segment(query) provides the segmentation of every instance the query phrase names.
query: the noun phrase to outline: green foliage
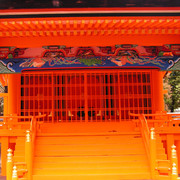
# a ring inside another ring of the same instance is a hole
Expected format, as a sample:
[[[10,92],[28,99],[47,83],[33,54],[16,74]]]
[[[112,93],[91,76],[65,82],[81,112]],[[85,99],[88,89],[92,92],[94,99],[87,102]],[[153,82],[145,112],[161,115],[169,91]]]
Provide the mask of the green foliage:
[[[90,66],[100,64],[102,63],[102,60],[101,59],[93,58],[79,58],[79,60],[80,62],[85,64],[86,65]]]
[[[168,95],[166,95],[164,96],[165,102],[171,112],[174,112],[175,109],[180,107],[180,71],[175,71],[173,72],[164,80],[169,82],[167,83],[170,85],[170,89],[169,90]]]

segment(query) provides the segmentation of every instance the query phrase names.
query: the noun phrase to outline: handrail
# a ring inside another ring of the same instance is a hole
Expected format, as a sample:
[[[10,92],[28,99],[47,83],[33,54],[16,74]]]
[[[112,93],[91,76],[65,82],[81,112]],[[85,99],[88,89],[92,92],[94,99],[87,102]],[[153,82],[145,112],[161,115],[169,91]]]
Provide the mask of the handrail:
[[[147,119],[148,123],[154,123],[152,124],[156,127],[160,126],[159,127],[165,126],[168,127],[171,127],[175,125],[176,124],[178,124],[179,127],[180,121],[180,114],[178,113],[168,114],[164,112],[163,113],[151,114],[142,114],[146,117],[152,117],[152,119],[148,119],[148,121]],[[140,118],[139,117],[142,115],[140,114],[129,113],[130,116],[136,117]],[[139,119],[134,119],[133,122],[137,122],[135,123],[139,122]]]
[[[1,125],[3,129],[7,129],[12,130],[14,126],[19,125],[27,125],[31,122],[29,120],[27,121],[17,121],[20,119],[31,119],[34,117],[32,116],[19,116],[15,114],[13,115],[14,114],[9,114],[11,115],[1,116],[0,117],[0,118],[4,120],[0,122],[0,126]],[[21,129],[22,129],[22,127],[18,127]]]
[[[150,135],[150,131],[148,126],[147,121],[144,115],[140,115],[142,116],[139,116],[139,118],[141,125],[141,132],[143,139],[143,140],[146,150],[149,161],[150,163],[150,137],[149,139]]]
[[[155,179],[156,161],[156,140],[155,135],[154,128],[151,129],[151,132],[150,132],[147,120],[145,116],[145,114],[136,114],[130,113],[129,112],[130,116],[138,117],[138,118],[140,125],[141,132],[145,148],[148,159],[149,165],[150,166],[152,179]]]
[[[32,174],[33,162],[35,147],[35,141],[37,130],[37,119],[38,119],[42,118],[46,116],[46,114],[42,115],[34,116],[31,120],[30,126],[30,130],[28,131],[27,132],[25,146],[25,152],[27,167],[28,173],[27,173],[28,175],[27,176],[28,180],[31,180],[32,178]]]
[[[170,118],[174,118],[178,117],[179,120],[180,116],[180,113],[171,113],[173,114],[165,112],[159,113],[160,112],[153,114],[144,114],[145,117],[158,117],[158,116],[162,117],[163,116],[168,117],[168,120]],[[130,116],[134,116],[138,117],[142,114],[129,113]]]
[[[19,125],[26,125],[30,124],[30,130],[32,130],[32,126],[33,126],[32,122],[33,122],[32,120],[35,116],[37,120],[38,117],[39,119],[44,117],[47,115],[43,114],[45,115],[31,116],[21,116],[10,114],[11,115],[1,116],[0,117],[0,118],[4,120],[2,121],[0,121],[0,125],[1,125],[3,129],[9,129],[11,130],[14,126]],[[28,121],[20,121],[20,119],[28,119]],[[42,121],[41,122],[42,124]]]
[[[175,147],[173,146],[171,151],[172,155],[172,156],[171,160],[167,159],[163,160],[164,159],[157,159],[156,152],[156,141],[155,132],[152,130],[155,128],[151,128],[151,132],[150,133],[148,123],[157,122],[170,122],[174,124],[175,123],[180,123],[180,120],[175,120],[171,117],[173,116],[177,117],[177,115],[180,116],[180,114],[168,114],[168,117],[167,114],[136,114],[130,113],[129,112],[130,116],[138,117],[138,119],[136,120],[132,120],[135,121],[137,123],[139,120],[142,135],[146,150],[148,158],[150,163],[152,179],[155,179],[155,171],[157,171],[160,175],[161,171],[163,174],[165,173],[171,177],[171,180],[177,180],[178,175],[177,170],[177,160],[176,153],[174,149]],[[163,120],[153,119],[155,120],[149,119],[147,121],[146,117],[149,116],[156,116],[154,117],[161,116],[165,116],[168,118]],[[171,171],[171,176],[170,174]]]

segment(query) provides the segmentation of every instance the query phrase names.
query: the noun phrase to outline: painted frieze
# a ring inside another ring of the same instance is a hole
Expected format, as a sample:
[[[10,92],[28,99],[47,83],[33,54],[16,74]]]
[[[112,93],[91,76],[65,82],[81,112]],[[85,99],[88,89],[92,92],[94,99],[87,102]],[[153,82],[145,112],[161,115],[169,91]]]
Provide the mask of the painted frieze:
[[[104,68],[108,67],[121,68],[158,68],[164,71],[175,70],[180,70],[180,45],[177,44],[160,46],[142,46],[127,44],[110,46],[100,47],[68,47],[60,45],[54,46],[47,46],[36,48],[28,48],[6,47],[0,47],[0,73],[19,73],[25,70],[35,69],[70,68],[84,68],[91,67]]]

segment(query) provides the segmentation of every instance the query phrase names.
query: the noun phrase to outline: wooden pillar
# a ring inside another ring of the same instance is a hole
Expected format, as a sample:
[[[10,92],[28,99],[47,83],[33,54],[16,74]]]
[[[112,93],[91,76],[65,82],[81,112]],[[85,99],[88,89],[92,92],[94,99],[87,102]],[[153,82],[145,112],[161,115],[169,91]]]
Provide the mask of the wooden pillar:
[[[20,93],[20,74],[9,74],[8,77],[8,114],[17,114],[18,110],[19,99]]]
[[[5,96],[4,99],[4,116],[8,115],[8,96]]]
[[[153,104],[152,102],[154,113],[157,111],[164,111],[164,104],[163,89],[163,75],[161,71],[157,70],[153,70],[152,73],[153,88],[152,93],[153,91]]]
[[[6,165],[7,155],[7,151],[9,147],[9,141],[8,137],[1,137],[1,175],[4,176],[6,175]]]

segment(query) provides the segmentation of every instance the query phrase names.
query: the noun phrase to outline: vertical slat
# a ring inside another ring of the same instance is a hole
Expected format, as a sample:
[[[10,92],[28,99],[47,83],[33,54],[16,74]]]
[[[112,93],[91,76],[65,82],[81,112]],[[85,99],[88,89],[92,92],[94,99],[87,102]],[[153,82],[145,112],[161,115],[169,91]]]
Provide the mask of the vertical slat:
[[[141,92],[142,106],[142,113],[144,113],[144,108],[143,104],[144,98],[143,92],[143,88],[144,82],[143,84],[142,72],[140,72],[141,76],[140,75],[141,79],[140,85],[141,87]]]
[[[27,114],[24,114],[29,116],[30,114],[30,103],[31,97],[30,96],[32,92],[31,91],[32,89],[30,87],[31,87],[31,83],[30,85],[31,81],[30,77],[31,77],[33,76],[29,74],[28,76],[29,78],[28,87],[29,85],[30,92],[29,96],[28,97],[28,110]],[[32,87],[33,88],[33,84]]]
[[[55,102],[55,106],[56,116],[57,116],[55,120],[56,122],[60,122],[63,120],[60,118],[60,114],[59,109],[61,108],[58,108],[58,101],[59,103],[58,99],[59,101],[58,90],[59,86],[58,85],[58,81],[59,83],[58,78],[58,74],[57,73],[55,74],[56,84],[54,85],[56,85],[55,89],[56,87],[55,92],[56,96],[55,97],[56,101]]]
[[[134,90],[133,77],[133,72],[129,72],[130,74],[130,92],[131,96],[130,105],[132,107],[128,112],[132,109],[133,114],[134,112]],[[131,118],[130,115],[129,118]]]
[[[134,76],[135,72],[132,72],[132,87],[133,101],[133,112],[134,114],[136,109],[135,100],[135,89],[136,83],[134,81]],[[132,118],[135,119],[135,117]]]
[[[107,118],[108,122],[110,118],[110,75],[108,71],[107,76],[107,96],[108,100],[107,101],[107,105],[108,107],[107,106],[108,110],[108,120]]]
[[[107,117],[107,113],[106,115],[107,109],[107,103],[106,98],[107,100],[106,86],[106,73],[103,73],[103,84],[104,92],[103,90],[104,94],[104,100],[103,98],[104,102],[104,109],[103,113],[104,117],[104,121],[106,121]]]
[[[87,89],[87,83],[88,85],[87,80],[87,73],[84,73],[84,86],[83,84],[84,88],[84,104],[85,118],[85,122],[88,122],[88,105],[87,96],[88,98]]]
[[[79,111],[80,113],[79,112],[80,123],[82,120],[81,114],[82,110],[82,94],[81,81],[81,73],[79,73],[77,79],[77,84],[78,82],[80,92],[79,97],[79,105],[78,109],[79,107]]]
[[[95,96],[97,95],[93,94],[93,88],[95,88],[92,84],[96,85],[95,84],[95,82],[93,82],[93,73],[88,73],[89,81],[88,85],[89,84],[88,88],[89,86],[89,94],[90,94],[89,98],[90,96],[89,101],[90,103],[88,105],[88,115],[89,121],[94,121],[95,119],[92,115],[92,107],[94,106],[93,102],[97,100],[96,99]]]
[[[129,119],[128,110],[131,110],[130,99],[131,99],[130,90],[130,86],[129,77],[130,73],[128,71],[127,74],[127,91],[128,93],[127,98],[128,104],[128,108],[126,108],[126,119],[130,120]]]
[[[33,95],[32,93],[33,98],[31,100],[33,99],[32,106],[30,108],[30,115],[36,116],[35,115],[36,111],[35,113],[35,104],[36,98],[35,100],[36,94],[36,74],[34,74],[33,77],[33,83],[32,81],[33,85]],[[39,101],[39,98],[37,95],[38,99]]]
[[[56,122],[57,115],[56,112],[56,76],[55,72],[53,72],[52,81],[52,88],[53,86],[52,91],[52,96],[54,100],[52,100],[53,114],[53,122]]]
[[[23,109],[21,109],[21,114],[22,115],[23,114],[24,116],[25,106],[25,101],[26,93],[25,95],[26,90],[25,92],[26,89],[25,84],[25,76],[26,75],[22,74],[21,79],[21,86],[22,90],[21,94],[22,92],[21,97],[21,108],[22,108],[23,105]],[[25,119],[22,119],[22,121],[25,121]]]
[[[40,97],[38,101],[37,99],[37,113],[40,114],[41,114],[39,107],[40,107],[39,104],[42,97],[40,90],[41,86],[40,81],[40,76],[42,75],[38,74],[37,75],[37,87],[36,85],[37,89],[37,93]],[[36,108],[36,107],[35,106],[35,108]]]
[[[77,82],[76,81],[77,77],[77,73],[75,73],[75,93],[74,97],[75,105],[74,111],[75,113],[75,117],[76,121],[78,121],[77,112],[78,112],[77,108],[78,108],[77,106],[78,102],[77,104],[78,98],[77,99],[78,95],[77,92],[78,94],[77,87]]]
[[[119,110],[118,108],[119,114],[118,112],[119,116],[119,120],[121,123],[121,108],[122,110],[121,105],[121,90],[120,92],[121,88],[120,90],[121,85],[120,80],[120,74],[122,73],[118,72],[117,75],[118,73],[118,84],[117,85],[119,94],[118,95],[120,96],[118,96]]]
[[[95,107],[95,112],[97,112],[98,108],[97,104],[98,98],[98,74],[96,73],[94,73],[94,77],[95,87],[95,95],[93,100],[95,104],[93,105],[95,106],[94,109]],[[94,118],[97,123],[97,116],[94,117],[96,118]],[[93,114],[92,110],[92,106],[91,109],[91,114]],[[93,85],[93,84],[92,83],[92,85]]]
[[[147,95],[148,97],[147,92],[147,74],[148,73],[144,72],[143,77],[144,81],[143,79],[144,83],[143,89],[144,99],[144,105],[145,109],[145,113],[146,115],[148,110],[147,101]]]
[[[60,72],[58,75],[58,94],[57,94],[59,102],[58,100],[58,111],[60,111],[59,115],[60,113],[60,119],[61,121],[59,122],[63,122],[64,121],[63,116],[63,89],[62,85],[63,87],[62,81],[63,83],[62,79],[62,75]]]
[[[151,113],[153,113],[152,104],[152,90],[153,86],[152,81],[152,71],[150,71],[149,74],[150,78],[149,76],[150,80],[150,97],[151,103],[150,101],[151,105]]]
[[[67,101],[68,94],[67,89],[67,78],[68,80],[67,76],[67,72],[65,75],[64,83],[66,83],[64,85],[65,89],[64,87],[65,92],[64,90],[65,100],[65,121],[68,122],[67,109],[68,104]]]
[[[106,73],[104,73],[104,121],[107,121],[107,85],[106,80],[107,82],[106,78],[106,76],[107,78]]]
[[[47,76],[47,83],[46,87],[47,95],[46,93],[47,103],[47,112],[48,118],[48,122],[50,122],[51,114],[52,114],[49,107],[49,100],[50,102],[49,93],[49,78],[50,74],[47,74],[46,78]]]
[[[71,115],[70,113],[71,117],[71,121],[73,121],[73,94],[72,96],[74,84],[72,81],[73,78],[74,78],[73,74],[70,74],[70,79],[71,81],[69,81],[73,83],[70,83],[70,98],[71,104],[70,102],[70,107]]]
[[[125,104],[127,95],[126,96],[125,84],[126,86],[125,81],[125,73],[124,72],[122,73],[123,75],[122,81],[123,85],[123,121],[125,121],[125,106],[126,108]]]
[[[88,82],[89,80],[88,85],[88,93],[89,91],[88,95],[89,99],[88,97],[88,113],[91,112],[92,112],[91,109],[93,100],[92,97],[92,74],[88,73]],[[88,116],[89,121],[93,121],[93,117],[92,116]]]
[[[43,93],[42,91],[43,95],[42,107],[42,111],[44,115],[45,113],[45,78],[43,73],[42,76],[42,81],[43,79],[42,85]],[[44,117],[43,120],[45,121],[47,118],[48,117]]]
[[[138,73],[136,71],[135,76],[136,88],[137,92],[136,96],[137,104],[137,111],[138,109],[137,113],[139,114],[140,113],[139,100],[138,87],[138,83],[139,85],[138,80]]]
[[[54,73],[52,73],[51,76],[51,82],[50,86],[51,90],[51,96],[49,95],[51,98],[51,103],[52,109],[51,107],[52,111],[52,120],[51,120],[54,124],[54,113],[55,115],[54,102],[55,99],[54,94]]]
[[[115,73],[117,72],[113,73],[113,91],[112,89],[113,93],[113,113],[114,121],[117,121],[117,110],[116,112],[117,108],[117,104],[116,99],[117,93],[116,95],[117,88],[116,90],[116,85],[117,81],[116,83],[116,77],[117,73]]]
[[[103,121],[103,117],[104,105],[104,92],[103,81],[103,77],[104,79],[103,73],[100,73],[100,85],[98,86],[102,87],[100,89],[100,111],[98,111],[98,117],[96,118],[99,118],[101,122]]]

